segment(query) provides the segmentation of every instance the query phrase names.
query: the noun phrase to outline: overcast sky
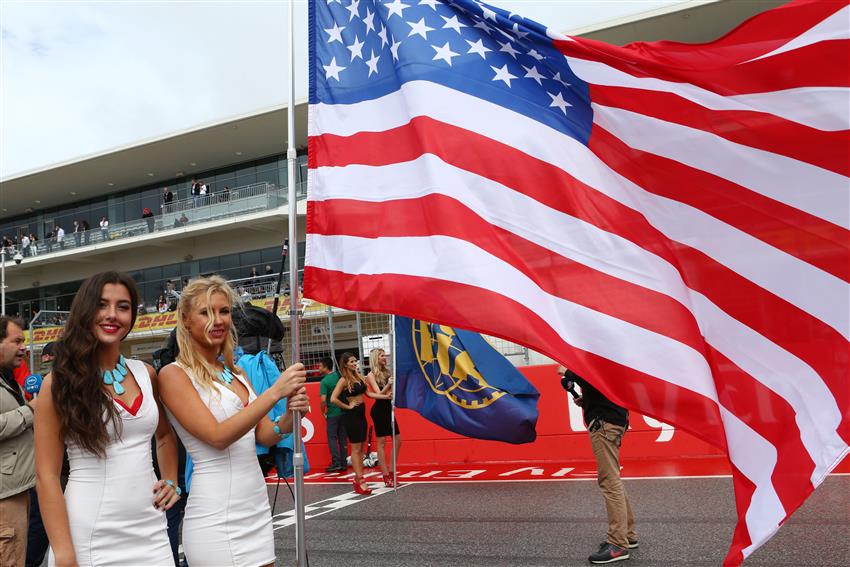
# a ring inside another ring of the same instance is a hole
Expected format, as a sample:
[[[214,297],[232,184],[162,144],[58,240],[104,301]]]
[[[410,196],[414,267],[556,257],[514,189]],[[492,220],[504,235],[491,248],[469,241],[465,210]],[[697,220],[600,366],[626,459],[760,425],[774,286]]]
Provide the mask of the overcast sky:
[[[101,2],[0,0],[0,179],[16,174],[213,122],[286,103],[288,83],[286,66],[288,17],[286,1],[193,2],[121,1]],[[676,0],[491,0],[494,4],[563,32],[680,2]],[[296,2],[296,97],[307,97],[307,2],[303,0]]]

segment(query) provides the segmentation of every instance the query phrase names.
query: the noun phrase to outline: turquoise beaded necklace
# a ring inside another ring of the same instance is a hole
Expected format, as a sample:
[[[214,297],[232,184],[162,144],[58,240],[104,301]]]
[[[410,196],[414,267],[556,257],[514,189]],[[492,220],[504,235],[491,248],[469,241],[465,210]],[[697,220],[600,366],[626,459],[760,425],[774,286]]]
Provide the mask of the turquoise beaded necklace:
[[[125,392],[125,388],[121,384],[128,372],[126,365],[126,361],[123,355],[119,355],[119,360],[115,367],[110,370],[106,370],[102,371],[102,377],[104,385],[111,385],[115,394],[120,396]]]
[[[217,374],[220,380],[229,386],[232,382],[234,377],[231,371],[225,366],[222,371]]]

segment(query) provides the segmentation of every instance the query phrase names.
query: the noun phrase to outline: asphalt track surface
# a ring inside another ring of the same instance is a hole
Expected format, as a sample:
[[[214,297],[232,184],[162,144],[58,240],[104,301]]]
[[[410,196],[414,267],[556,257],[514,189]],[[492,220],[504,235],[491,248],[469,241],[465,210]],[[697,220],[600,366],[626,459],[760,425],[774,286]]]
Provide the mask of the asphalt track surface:
[[[496,566],[569,566],[590,565],[585,558],[605,539],[607,524],[603,500],[594,480],[431,483],[419,482],[401,486],[396,492],[380,490],[370,497],[359,497],[350,492],[351,484],[305,484],[305,500],[310,517],[305,524],[309,567]],[[638,566],[697,566],[720,565],[728,547],[736,521],[731,477],[699,478],[632,479],[624,481],[635,511],[641,548],[632,552],[631,560],[616,564]],[[745,561],[744,566],[785,567],[819,566],[850,567],[850,475],[834,475],[828,478],[771,540]],[[275,544],[279,565],[295,565],[295,529],[292,524],[292,499],[285,485],[280,485],[275,506]],[[270,498],[276,489],[270,486]]]

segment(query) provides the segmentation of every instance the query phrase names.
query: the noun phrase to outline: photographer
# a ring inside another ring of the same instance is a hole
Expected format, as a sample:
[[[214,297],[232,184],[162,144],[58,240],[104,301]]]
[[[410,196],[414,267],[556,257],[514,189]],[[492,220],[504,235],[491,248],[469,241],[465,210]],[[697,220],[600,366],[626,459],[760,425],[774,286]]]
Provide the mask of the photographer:
[[[572,395],[574,403],[583,409],[584,420],[588,430],[594,455],[597,463],[597,481],[605,500],[609,524],[606,541],[600,545],[599,550],[589,556],[588,560],[595,564],[603,564],[630,559],[629,549],[638,548],[638,537],[634,528],[634,518],[631,506],[620,476],[619,451],[622,439],[628,427],[628,411],[610,401],[591,385],[576,374],[560,365],[556,373],[562,376],[561,385]],[[581,395],[575,389],[575,384],[581,388]]]

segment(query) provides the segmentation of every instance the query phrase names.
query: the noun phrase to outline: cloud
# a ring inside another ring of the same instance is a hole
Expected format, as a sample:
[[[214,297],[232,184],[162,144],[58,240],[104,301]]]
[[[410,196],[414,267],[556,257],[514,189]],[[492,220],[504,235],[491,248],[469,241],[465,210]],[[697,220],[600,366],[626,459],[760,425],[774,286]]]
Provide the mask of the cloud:
[[[285,104],[288,96],[287,63],[288,14],[287,1],[195,2],[27,2],[0,0],[0,123],[0,177],[61,162],[268,107]],[[493,0],[495,4],[563,30],[671,3],[667,1],[604,2],[564,0]],[[296,98],[307,97],[307,2],[296,1]]]

